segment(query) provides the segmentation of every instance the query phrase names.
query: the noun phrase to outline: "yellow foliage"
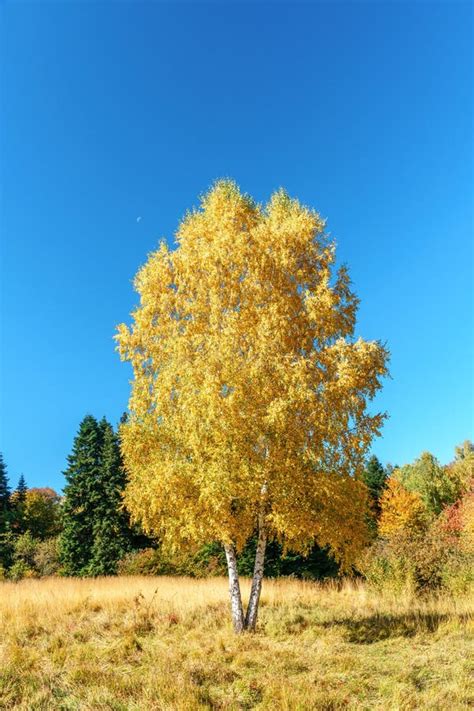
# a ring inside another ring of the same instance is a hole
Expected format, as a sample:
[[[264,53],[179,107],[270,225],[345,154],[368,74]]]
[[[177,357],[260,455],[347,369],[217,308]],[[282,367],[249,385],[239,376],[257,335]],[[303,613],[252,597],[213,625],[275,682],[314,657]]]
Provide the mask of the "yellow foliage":
[[[119,325],[117,338],[122,358],[132,363],[134,376],[129,406],[131,418],[121,431],[124,460],[130,477],[125,501],[133,516],[171,547],[216,540],[242,547],[254,530],[258,511],[264,507],[267,528],[290,548],[303,551],[315,540],[331,547],[343,564],[351,560],[365,540],[366,488],[359,479],[367,449],[383,423],[384,414],[367,414],[367,402],[375,395],[386,372],[387,350],[378,343],[353,338],[358,298],[352,293],[346,269],[335,272],[335,247],[324,232],[324,222],[318,214],[278,191],[265,207],[256,204],[230,181],[220,181],[202,198],[200,209],[187,214],[177,232],[178,247],[171,252],[164,243],[149,258],[134,282],[141,299],[130,327]]]
[[[379,533],[384,537],[389,538],[395,534],[400,532],[404,529],[418,528],[423,524],[426,514],[426,510],[421,497],[417,493],[408,491],[395,477],[390,477],[386,488],[380,499],[381,511],[379,523]]]
[[[461,533],[461,541],[463,548],[473,554],[474,554],[474,480],[471,481],[471,489],[466,493],[461,501],[461,517],[463,526]]]

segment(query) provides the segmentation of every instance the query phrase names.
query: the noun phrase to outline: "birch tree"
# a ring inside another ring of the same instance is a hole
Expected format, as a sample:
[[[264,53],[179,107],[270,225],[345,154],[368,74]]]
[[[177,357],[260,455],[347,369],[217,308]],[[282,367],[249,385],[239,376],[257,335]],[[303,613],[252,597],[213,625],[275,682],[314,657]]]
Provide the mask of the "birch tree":
[[[264,207],[257,204],[231,181],[219,181],[184,218],[176,234],[177,247],[171,251],[163,242],[136,275],[135,287],[141,299],[129,325],[119,325],[117,337],[120,356],[134,366],[129,419],[121,431],[122,451],[129,478],[124,499],[134,519],[170,549],[220,540],[227,558],[234,630],[255,629],[264,569],[265,547],[269,538],[278,539],[287,549],[306,553],[314,542],[329,547],[343,567],[349,567],[365,541],[366,488],[361,479],[366,454],[384,419],[383,413],[368,414],[367,405],[379,388],[386,372],[387,350],[379,343],[354,338],[357,298],[351,289],[347,269],[335,267],[335,248],[318,213],[278,190]],[[244,612],[236,563],[238,554],[255,531],[258,541],[248,609]]]

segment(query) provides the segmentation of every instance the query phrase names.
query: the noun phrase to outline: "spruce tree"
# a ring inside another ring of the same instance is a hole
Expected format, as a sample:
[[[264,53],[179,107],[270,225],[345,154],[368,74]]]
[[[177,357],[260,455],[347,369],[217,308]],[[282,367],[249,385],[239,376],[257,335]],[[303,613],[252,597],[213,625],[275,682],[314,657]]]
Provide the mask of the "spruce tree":
[[[387,472],[381,463],[375,455],[372,455],[368,461],[363,474],[363,479],[368,489],[372,515],[372,520],[377,519],[380,512],[380,498],[386,486],[387,476]]]
[[[61,557],[65,572],[70,575],[110,575],[116,572],[117,563],[132,547],[135,537],[129,523],[129,519],[122,503],[122,493],[125,486],[125,472],[122,462],[118,437],[110,423],[104,418],[99,422],[91,416],[86,416],[82,422],[75,440],[72,453],[68,459],[69,466],[65,474],[67,482],[63,508],[63,530],[60,547]]]
[[[87,415],[81,423],[74,441],[72,453],[68,456],[68,469],[64,472],[67,482],[64,492],[63,517],[63,530],[60,542],[60,554],[65,573],[69,575],[89,575],[89,566],[93,554],[94,532],[94,523],[102,502],[101,472],[102,458],[103,428],[92,415]]]
[[[122,463],[118,437],[109,423],[104,419],[99,423],[102,433],[102,445],[100,478],[101,500],[94,514],[92,555],[88,568],[89,575],[108,575],[115,574],[118,560],[124,556],[131,548],[131,533],[129,525],[128,516],[123,508],[122,493],[125,486],[125,472]]]
[[[0,453],[0,567],[8,568],[12,561],[13,539],[13,535],[10,528],[11,511],[10,490],[8,482],[7,469],[2,453]]]
[[[23,473],[22,475],[21,473],[18,483],[17,487],[15,491],[17,497],[17,501],[24,503],[26,498],[26,493],[28,489]]]
[[[8,482],[7,469],[2,453],[0,453],[0,534],[6,531],[9,519],[10,501],[10,491]]]
[[[26,495],[28,488],[23,474],[21,474],[19,478],[18,484],[10,499],[11,509],[11,524],[12,528],[16,534],[22,534],[26,531],[25,520],[25,509]]]

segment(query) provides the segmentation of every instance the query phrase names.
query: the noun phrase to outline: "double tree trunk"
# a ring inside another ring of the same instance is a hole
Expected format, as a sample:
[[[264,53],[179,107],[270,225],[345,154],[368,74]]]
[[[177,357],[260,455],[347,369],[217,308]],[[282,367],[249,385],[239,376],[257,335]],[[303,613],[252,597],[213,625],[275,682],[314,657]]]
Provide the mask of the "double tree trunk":
[[[229,591],[230,595],[232,618],[235,633],[241,633],[244,629],[245,624],[240,587],[237,569],[237,563],[234,545],[224,545],[227,563],[229,580]]]
[[[233,624],[235,633],[240,633],[246,630],[254,631],[257,620],[259,602],[262,585],[264,568],[264,561],[267,538],[263,513],[259,517],[259,524],[258,537],[253,576],[252,581],[248,607],[245,618],[243,608],[239,580],[237,570],[237,565],[235,549],[232,545],[224,545],[226,555],[229,579],[229,587]]]

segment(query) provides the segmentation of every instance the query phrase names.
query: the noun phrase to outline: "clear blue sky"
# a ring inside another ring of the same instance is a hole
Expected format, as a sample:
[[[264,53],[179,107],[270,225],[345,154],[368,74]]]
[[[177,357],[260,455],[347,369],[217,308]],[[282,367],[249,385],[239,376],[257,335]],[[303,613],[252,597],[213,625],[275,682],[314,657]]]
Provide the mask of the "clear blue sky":
[[[1,444],[13,485],[23,472],[29,485],[62,486],[66,458],[80,420],[87,412],[117,422],[127,405],[129,366],[119,362],[112,340],[116,324],[127,319],[136,298],[130,280],[162,236],[171,241],[179,219],[216,177],[230,176],[260,201],[280,186],[321,211],[338,243],[339,260],[347,262],[361,303],[357,334],[386,341],[392,353],[391,377],[375,404],[391,416],[373,450],[382,460],[402,464],[428,449],[445,462],[451,458],[454,445],[473,434],[472,83],[472,4],[456,2],[249,3],[65,2],[4,2],[1,9],[2,119],[2,301]]]

